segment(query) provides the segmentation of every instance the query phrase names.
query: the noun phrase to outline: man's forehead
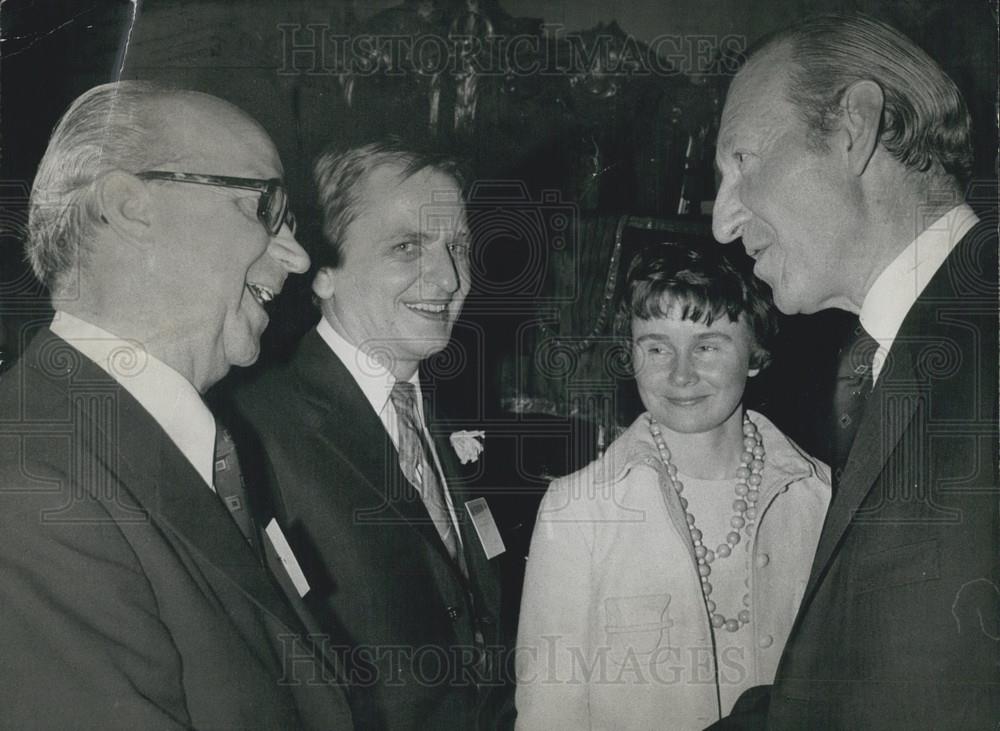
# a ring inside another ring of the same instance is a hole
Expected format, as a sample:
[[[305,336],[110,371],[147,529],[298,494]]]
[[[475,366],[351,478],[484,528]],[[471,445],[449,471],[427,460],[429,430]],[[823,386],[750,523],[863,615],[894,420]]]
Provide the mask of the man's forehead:
[[[240,109],[218,98],[203,94],[184,93],[165,100],[159,110],[165,145],[172,156],[188,166],[185,171],[259,178],[282,177],[282,167],[277,151],[269,137],[260,125]]]
[[[787,110],[786,92],[790,62],[786,48],[764,50],[752,58],[733,80],[724,106],[720,129],[720,147],[731,141],[727,139],[736,129],[748,126],[752,128],[784,117]]]
[[[458,182],[451,174],[431,166],[414,171],[407,170],[404,164],[394,161],[390,161],[373,168],[365,178],[361,203],[362,207],[382,204],[403,209],[412,209],[423,214],[450,210],[452,216],[464,214],[464,204]]]

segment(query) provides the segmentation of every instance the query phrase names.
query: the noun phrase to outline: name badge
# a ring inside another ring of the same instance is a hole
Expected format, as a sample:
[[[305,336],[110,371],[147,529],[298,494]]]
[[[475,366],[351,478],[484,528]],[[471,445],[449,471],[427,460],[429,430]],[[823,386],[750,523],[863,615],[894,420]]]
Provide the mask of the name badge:
[[[281,563],[293,584],[300,598],[304,597],[310,587],[292,550],[276,520],[272,518],[265,530],[267,536]]]
[[[486,555],[487,559],[491,559],[505,552],[505,546],[489,507],[485,498],[477,498],[464,503],[469,514],[478,537]]]

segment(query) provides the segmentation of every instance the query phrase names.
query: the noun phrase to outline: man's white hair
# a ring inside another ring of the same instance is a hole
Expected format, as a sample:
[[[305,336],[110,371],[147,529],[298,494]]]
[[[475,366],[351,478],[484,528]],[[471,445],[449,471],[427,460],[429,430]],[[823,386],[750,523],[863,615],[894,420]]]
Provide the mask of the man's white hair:
[[[149,101],[169,90],[150,82],[124,81],[96,86],[78,97],[61,118],[52,135],[35,177],[30,198],[26,254],[36,276],[54,294],[59,293],[86,259],[88,241],[99,216],[93,197],[93,182],[111,170],[137,172],[166,161],[154,157],[163,147],[157,134],[157,121],[149,111]]]

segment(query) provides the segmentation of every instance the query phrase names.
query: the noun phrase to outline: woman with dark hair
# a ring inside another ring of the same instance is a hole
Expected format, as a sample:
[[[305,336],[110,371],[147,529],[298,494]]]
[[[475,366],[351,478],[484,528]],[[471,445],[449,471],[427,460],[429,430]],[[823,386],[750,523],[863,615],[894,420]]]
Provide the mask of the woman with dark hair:
[[[771,682],[803,593],[830,495],[828,468],[804,453],[763,416],[741,406],[746,380],[767,365],[776,320],[767,287],[718,247],[704,249],[665,244],[643,250],[630,266],[617,322],[631,349],[632,365],[645,412],[595,462],[579,472],[552,482],[540,507],[526,572],[518,639],[518,727],[526,729],[701,729],[728,713],[743,689]]]

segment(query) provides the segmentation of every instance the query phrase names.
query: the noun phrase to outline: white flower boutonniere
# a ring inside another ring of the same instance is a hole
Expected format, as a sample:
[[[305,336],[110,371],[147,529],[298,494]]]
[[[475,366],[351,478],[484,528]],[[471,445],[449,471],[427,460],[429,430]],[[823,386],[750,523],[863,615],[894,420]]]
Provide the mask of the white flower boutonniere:
[[[478,461],[480,455],[483,451],[484,447],[481,441],[485,436],[485,432],[481,430],[469,431],[463,430],[454,432],[449,437],[452,446],[459,458],[462,464],[466,464]]]

